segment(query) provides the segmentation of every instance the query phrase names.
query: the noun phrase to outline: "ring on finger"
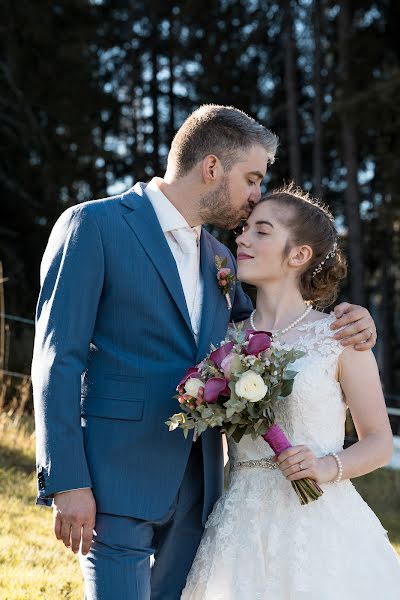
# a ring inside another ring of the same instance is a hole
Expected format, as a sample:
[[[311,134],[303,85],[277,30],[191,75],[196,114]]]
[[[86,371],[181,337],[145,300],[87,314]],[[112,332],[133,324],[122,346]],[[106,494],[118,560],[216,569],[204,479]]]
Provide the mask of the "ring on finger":
[[[302,471],[303,469],[302,463],[299,463],[299,471]]]

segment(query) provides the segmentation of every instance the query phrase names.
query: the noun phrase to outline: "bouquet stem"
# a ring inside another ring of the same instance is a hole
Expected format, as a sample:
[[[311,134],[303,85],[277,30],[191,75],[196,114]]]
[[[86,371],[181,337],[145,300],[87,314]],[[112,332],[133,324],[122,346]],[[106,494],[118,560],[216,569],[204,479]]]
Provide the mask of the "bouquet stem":
[[[304,505],[318,499],[323,493],[323,491],[314,480],[307,478],[295,481],[290,481],[298,497],[301,504]],[[276,456],[292,446],[280,426],[275,423],[267,430],[263,437],[263,438],[270,446]]]

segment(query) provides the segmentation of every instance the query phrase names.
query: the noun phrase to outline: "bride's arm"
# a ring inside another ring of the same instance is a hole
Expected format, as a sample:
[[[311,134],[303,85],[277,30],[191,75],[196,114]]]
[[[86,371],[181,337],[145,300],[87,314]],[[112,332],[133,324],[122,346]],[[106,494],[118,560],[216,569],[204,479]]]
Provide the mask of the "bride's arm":
[[[340,354],[338,378],[351,413],[359,441],[350,447],[338,453],[343,469],[342,479],[349,479],[361,476],[387,464],[391,458],[393,450],[393,438],[381,386],[378,369],[374,356],[371,351],[363,352],[358,352],[352,347],[348,347]],[[286,478],[291,481],[309,477],[320,483],[326,483],[334,480],[338,473],[338,469],[335,458],[329,455],[318,459],[307,446],[295,446],[284,451],[278,458],[279,465]],[[299,465],[303,465],[301,471]]]
[[[339,380],[356,429],[359,441],[339,454],[343,467],[343,478],[354,478],[365,474],[385,465],[390,461],[393,450],[393,439],[375,357],[371,351],[361,353],[356,351],[352,347],[348,347],[341,354],[339,360]]]

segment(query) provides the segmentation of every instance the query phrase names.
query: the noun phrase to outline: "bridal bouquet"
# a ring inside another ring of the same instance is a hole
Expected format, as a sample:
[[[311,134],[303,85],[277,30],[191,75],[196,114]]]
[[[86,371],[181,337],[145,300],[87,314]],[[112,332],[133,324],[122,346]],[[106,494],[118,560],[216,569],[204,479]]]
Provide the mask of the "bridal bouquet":
[[[194,430],[194,440],[208,428],[219,427],[227,436],[232,438],[238,443],[244,434],[251,435],[253,439],[261,435],[277,456],[291,445],[281,428],[275,421],[274,406],[291,393],[296,372],[290,369],[290,364],[305,354],[294,349],[286,350],[279,346],[274,347],[268,332],[236,329],[233,339],[222,343],[218,348],[213,347],[209,355],[197,366],[189,368],[177,387],[177,397],[183,411],[172,416],[166,423],[170,431],[181,428],[186,438],[190,430]],[[301,503],[306,504],[320,497],[324,491],[311,479],[300,479],[291,483]]]

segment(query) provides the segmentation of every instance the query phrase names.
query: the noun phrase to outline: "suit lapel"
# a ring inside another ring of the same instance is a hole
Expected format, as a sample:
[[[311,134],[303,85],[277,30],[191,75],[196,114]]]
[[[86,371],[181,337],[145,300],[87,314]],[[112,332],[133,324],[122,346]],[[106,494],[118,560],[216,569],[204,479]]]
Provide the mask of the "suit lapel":
[[[131,212],[125,214],[124,217],[157,270],[181,313],[186,324],[193,334],[192,328],[183,290],[176,263],[165,237],[151,203],[148,199],[144,192],[144,184],[136,184],[133,189],[128,192],[121,197],[121,203],[131,209]]]

